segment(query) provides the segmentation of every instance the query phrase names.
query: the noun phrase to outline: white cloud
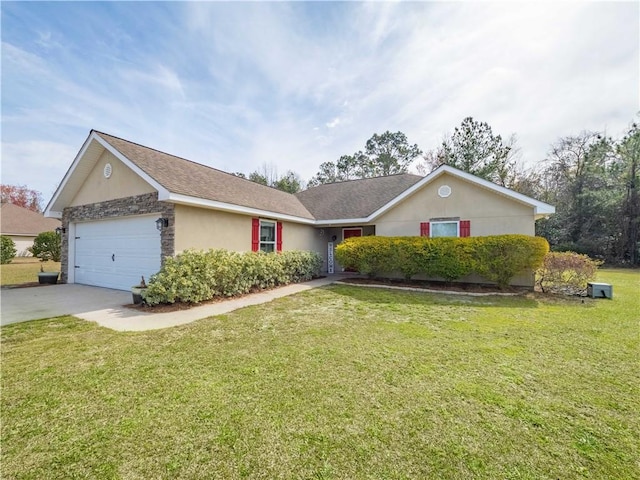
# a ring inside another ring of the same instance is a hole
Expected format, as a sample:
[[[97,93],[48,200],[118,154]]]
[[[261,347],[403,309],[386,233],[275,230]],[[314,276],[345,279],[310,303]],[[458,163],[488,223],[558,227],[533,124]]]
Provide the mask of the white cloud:
[[[28,3],[2,4],[3,17],[2,72],[2,182],[26,184],[47,193],[63,176],[91,127],[225,170],[251,172],[267,161],[276,164],[281,172],[292,169],[309,179],[320,163],[360,150],[373,133],[401,130],[424,150],[433,149],[466,115],[487,122],[504,137],[516,132],[525,161],[537,162],[557,138],[586,129],[607,129],[611,134],[621,132],[638,110],[639,5],[630,3],[414,3],[392,2],[342,3],[244,3],[191,2],[99,4],[51,4],[50,10],[58,13],[57,23]],[[48,155],[46,145],[57,145],[54,155]],[[141,12],[147,14],[148,23],[139,23]],[[29,22],[18,24],[26,11]]]

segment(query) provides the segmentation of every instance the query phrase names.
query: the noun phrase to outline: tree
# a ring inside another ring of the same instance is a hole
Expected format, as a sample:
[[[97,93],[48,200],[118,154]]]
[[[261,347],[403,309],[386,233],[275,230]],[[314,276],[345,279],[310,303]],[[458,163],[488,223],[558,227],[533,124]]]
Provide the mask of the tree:
[[[248,179],[249,180],[255,183],[261,184],[262,185],[269,186],[269,184],[267,178],[256,171],[249,174]]]
[[[365,151],[359,151],[351,155],[343,155],[335,162],[325,162],[321,164],[318,172],[307,184],[311,186],[348,180],[406,173],[409,166],[422,152],[416,144],[410,145],[405,134],[401,132],[392,133],[387,131],[380,135],[375,134],[366,142]]]
[[[488,123],[475,121],[472,117],[467,117],[462,122],[460,126],[455,128],[453,133],[445,138],[438,149],[427,153],[424,158],[426,164],[419,168],[432,170],[443,164],[449,165],[503,186],[508,186],[514,172],[513,168],[515,164],[514,156],[517,151],[515,147],[516,138],[512,135],[506,143],[500,135],[495,135]]]
[[[41,212],[42,194],[35,190],[30,189],[23,185],[22,186],[10,185],[0,185],[0,202],[5,203],[9,203],[29,209],[36,212]]]
[[[293,194],[301,191],[303,187],[303,182],[299,175],[293,171],[289,170],[286,174],[278,179],[272,186],[277,189],[286,192]]]
[[[407,172],[408,168],[413,161],[423,153],[416,144],[410,145],[405,134],[401,132],[392,133],[387,131],[380,135],[375,134],[366,142],[365,157],[356,157],[356,160],[361,161],[368,157],[368,163],[365,163],[366,167],[365,172],[367,177],[381,176],[385,176]]]
[[[0,264],[7,264],[11,262],[15,257],[17,253],[15,243],[9,236],[1,235],[0,238]]]
[[[622,179],[624,187],[624,197],[621,205],[620,218],[621,232],[619,246],[619,253],[622,261],[636,265],[640,263],[640,139],[640,130],[637,123],[633,123],[629,130],[617,146],[617,153],[620,159],[622,168]]]
[[[42,262],[49,260],[52,260],[59,263],[61,255],[61,237],[55,232],[51,231],[49,232],[43,232],[36,236],[34,240],[33,246],[29,248],[29,251]]]
[[[278,176],[277,168],[272,164],[267,164],[265,161],[259,169],[251,173],[247,176],[239,172],[233,174],[259,184],[271,187],[290,193],[296,193],[302,190],[303,186],[303,182],[300,176],[296,173],[290,170],[282,177]]]

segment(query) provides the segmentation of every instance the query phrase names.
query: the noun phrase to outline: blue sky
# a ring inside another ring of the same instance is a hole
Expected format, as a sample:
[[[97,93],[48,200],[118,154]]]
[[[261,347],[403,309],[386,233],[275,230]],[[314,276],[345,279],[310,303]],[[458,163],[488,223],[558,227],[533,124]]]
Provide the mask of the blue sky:
[[[291,168],[306,180],[316,173],[319,164],[362,149],[374,132],[402,131],[425,151],[434,149],[467,115],[489,123],[503,138],[516,133],[523,163],[531,165],[542,160],[556,139],[588,129],[621,135],[639,109],[640,5],[636,2],[556,2],[552,3],[432,2],[315,3],[299,2],[251,3],[223,2],[2,2],[2,184],[24,184],[41,192],[47,202],[92,128],[227,171],[252,172],[266,163],[276,166],[281,175]]]

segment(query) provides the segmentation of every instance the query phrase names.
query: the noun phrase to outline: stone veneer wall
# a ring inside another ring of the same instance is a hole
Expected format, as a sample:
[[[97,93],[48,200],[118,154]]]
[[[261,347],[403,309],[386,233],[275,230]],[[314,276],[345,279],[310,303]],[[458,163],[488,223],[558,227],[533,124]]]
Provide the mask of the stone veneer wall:
[[[66,229],[66,233],[62,236],[61,249],[61,283],[67,283],[69,240],[69,223],[84,221],[103,220],[129,216],[155,213],[169,219],[169,226],[161,231],[161,261],[164,262],[164,257],[175,255],[175,209],[174,204],[158,201],[157,192],[147,194],[90,204],[65,208],[62,217],[62,227]]]

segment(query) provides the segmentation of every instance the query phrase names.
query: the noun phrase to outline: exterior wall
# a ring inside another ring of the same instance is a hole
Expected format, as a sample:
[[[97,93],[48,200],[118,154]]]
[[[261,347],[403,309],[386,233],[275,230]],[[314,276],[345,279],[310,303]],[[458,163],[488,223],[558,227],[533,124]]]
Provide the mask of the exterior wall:
[[[238,252],[251,251],[252,216],[238,214],[182,205],[175,205],[176,225],[175,249],[176,253],[189,249],[204,250],[214,248],[221,248]],[[321,251],[317,233],[314,227],[306,225],[288,222],[283,222],[283,250],[310,250]]]
[[[62,219],[62,227],[66,230],[62,236],[61,269],[61,280],[63,284],[68,281],[69,257],[70,250],[69,239],[75,229],[75,223],[146,214],[156,214],[169,219],[169,226],[161,231],[161,253],[162,259],[168,256],[173,256],[175,252],[174,245],[175,227],[174,204],[157,201],[157,192],[136,196],[78,206],[72,206],[64,209]]]
[[[181,205],[175,205],[176,226],[175,247],[176,253],[189,249],[205,250],[213,248],[222,248],[234,251],[251,251],[251,217],[225,212]]]
[[[421,190],[402,202],[390,211],[381,216],[376,222],[376,234],[382,236],[416,236],[420,234],[420,222],[425,222],[437,218],[457,218],[471,221],[471,236],[482,236],[502,234],[518,234],[535,235],[535,222],[533,208],[445,173]],[[449,197],[441,198],[437,192],[441,185],[449,185],[452,191]]]
[[[313,226],[288,222],[283,222],[283,250],[292,250],[315,251],[322,254],[324,249],[326,249],[326,240],[321,238],[317,229]]]
[[[109,152],[105,151],[100,158],[71,203],[72,207],[141,195],[155,192],[155,189],[131,171],[128,167]],[[104,168],[107,163],[110,163],[112,167],[112,174],[108,179],[103,176]]]
[[[16,249],[16,256],[21,257],[28,257],[33,256],[27,249],[33,246],[33,243],[35,239],[35,236],[24,236],[8,235],[14,241]]]

